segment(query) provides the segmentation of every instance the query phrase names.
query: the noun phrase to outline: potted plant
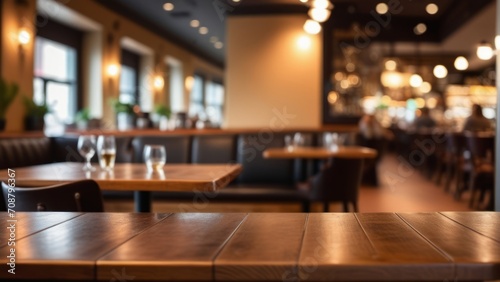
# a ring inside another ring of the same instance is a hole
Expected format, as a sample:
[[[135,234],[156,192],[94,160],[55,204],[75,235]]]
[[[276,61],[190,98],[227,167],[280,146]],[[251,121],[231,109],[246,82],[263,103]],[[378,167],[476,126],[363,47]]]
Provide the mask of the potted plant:
[[[90,116],[90,112],[89,108],[83,108],[83,109],[77,112],[75,119],[77,129],[82,130],[86,130],[88,127],[88,122],[89,122],[91,118]]]
[[[32,131],[43,130],[45,122],[44,119],[45,115],[50,112],[49,107],[45,104],[38,105],[30,98],[24,97],[24,103],[26,111],[24,122],[25,126],[25,130]]]
[[[13,101],[14,99],[17,95],[19,91],[19,85],[15,83],[7,83],[4,79],[0,79],[0,131],[1,131],[5,129],[6,121],[6,113],[8,108]]]
[[[133,104],[123,103],[118,100],[112,100],[111,102],[113,107],[116,114],[116,116],[117,126],[118,130],[128,130],[133,128],[134,126],[134,106]]]
[[[154,110],[154,114],[152,117],[153,122],[158,126],[160,130],[166,130],[168,129],[168,125],[169,119],[171,115],[171,109],[165,105],[159,104],[157,105],[156,105]]]

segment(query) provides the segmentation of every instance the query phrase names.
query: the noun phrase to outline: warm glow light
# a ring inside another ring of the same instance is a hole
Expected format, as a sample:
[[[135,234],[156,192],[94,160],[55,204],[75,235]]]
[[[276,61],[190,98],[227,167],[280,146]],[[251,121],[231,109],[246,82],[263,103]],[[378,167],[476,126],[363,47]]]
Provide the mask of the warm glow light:
[[[433,3],[431,3],[426,6],[426,10],[428,14],[433,15],[437,13],[439,9],[437,5]]]
[[[385,63],[385,69],[389,71],[395,71],[397,67],[397,63],[393,60],[387,60]]]
[[[382,14],[386,14],[388,11],[388,5],[384,3],[379,3],[376,5],[376,9],[377,13]]]
[[[297,40],[297,44],[300,49],[305,50],[306,50],[310,48],[312,43],[311,39],[307,36],[305,35],[301,35]]]
[[[433,70],[433,73],[435,77],[440,78],[445,78],[447,76],[448,72],[447,68],[445,66],[441,65],[436,65]]]
[[[310,34],[318,34],[321,30],[321,26],[318,22],[309,19],[309,20],[306,21],[303,28],[304,28],[305,31]]]
[[[208,28],[206,27],[200,27],[199,29],[199,33],[203,35],[207,34],[208,32]]]
[[[308,0],[300,0],[300,2],[305,3],[307,3]]]
[[[212,36],[211,38],[210,36],[210,41],[211,43],[215,43],[218,42],[218,38],[216,36]]]
[[[21,45],[25,45],[29,43],[31,39],[31,35],[28,30],[23,28],[23,29],[20,30],[18,34],[18,41]]]
[[[349,74],[351,75],[348,75],[347,79],[350,85],[353,86],[358,86],[360,83],[360,79],[358,75],[354,74]]]
[[[330,10],[326,9],[325,9],[314,8],[309,10],[308,15],[314,20],[318,22],[325,22],[329,17],[331,13]]]
[[[192,89],[194,84],[194,77],[190,76],[189,76],[185,78],[185,89],[189,92],[191,92]]]
[[[429,98],[426,102],[428,103],[426,103],[428,108],[431,109],[432,109],[436,108],[438,101],[436,98],[433,97]]]
[[[482,42],[478,47],[476,53],[479,59],[484,60],[488,60],[492,58],[494,54],[491,44],[490,44],[486,42]]]
[[[423,93],[429,93],[432,89],[432,87],[430,83],[428,82],[423,82],[420,88],[420,91]]]
[[[346,70],[349,72],[354,72],[356,69],[356,65],[354,63],[350,62],[346,64]]]
[[[417,74],[414,74],[410,76],[410,78],[409,83],[411,87],[417,88],[421,86],[423,82],[423,80],[421,76]]]
[[[418,108],[424,108],[425,106],[425,100],[422,98],[417,98],[416,97],[415,102]]]
[[[115,64],[110,64],[109,66],[108,64],[107,70],[107,74],[111,77],[116,77],[118,75],[119,71],[119,66]]]
[[[340,72],[335,73],[335,77],[334,75],[335,80],[340,81],[343,79],[344,79],[344,73]]]
[[[314,8],[324,9],[328,9],[330,7],[331,3],[327,0],[313,0],[311,6]]]
[[[381,76],[381,81],[384,86],[390,88],[398,88],[402,87],[403,83],[403,77],[399,72],[391,71],[384,71]]]
[[[220,49],[223,48],[223,43],[221,42],[216,42],[215,41],[214,46],[216,49]]]
[[[190,25],[191,27],[195,28],[199,27],[200,23],[198,20],[191,20]]]
[[[496,35],[495,38],[495,46],[496,50],[500,50],[500,35]]]
[[[466,70],[468,68],[469,64],[468,60],[464,57],[462,56],[460,56],[456,58],[454,62],[454,65],[457,70]]]
[[[381,103],[385,105],[389,105],[392,101],[392,98],[391,97],[387,95],[383,95],[381,98]]]
[[[424,34],[427,30],[427,26],[423,23],[421,23],[417,24],[414,28],[414,32],[416,35],[420,35]]]
[[[329,103],[332,104],[333,104],[338,100],[339,96],[337,92],[333,91],[332,91],[328,94],[328,98],[327,98]]]
[[[164,80],[162,76],[161,75],[157,75],[154,77],[153,84],[154,88],[157,90],[162,90],[164,86]]]
[[[172,11],[174,9],[174,5],[172,3],[168,2],[163,5],[163,9],[167,11]]]
[[[340,82],[340,86],[342,89],[346,89],[349,88],[350,84],[349,84],[348,80],[343,80]]]

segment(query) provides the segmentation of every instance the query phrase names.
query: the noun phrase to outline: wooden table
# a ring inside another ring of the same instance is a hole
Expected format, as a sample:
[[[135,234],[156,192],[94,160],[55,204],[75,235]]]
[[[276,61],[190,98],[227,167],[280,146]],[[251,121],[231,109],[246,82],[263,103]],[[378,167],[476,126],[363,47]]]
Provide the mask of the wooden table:
[[[288,159],[292,158],[311,159],[340,158],[356,159],[373,158],[377,157],[377,151],[373,149],[365,147],[357,146],[342,146],[335,150],[328,150],[324,148],[320,147],[299,147],[292,150],[288,150],[287,148],[272,148],[266,149],[263,153],[264,158]]]
[[[19,168],[14,168],[16,173],[16,186],[45,186],[86,179],[94,179],[102,190],[121,191],[135,191],[136,211],[147,212],[151,211],[151,191],[195,191],[203,193],[215,191],[224,187],[236,177],[241,171],[241,166],[237,164],[224,165],[170,164],[165,165],[162,173],[148,173],[146,166],[142,164],[116,164],[114,170],[110,172],[97,169],[94,173],[82,170],[83,164],[71,162],[55,163]],[[6,170],[0,170],[0,180],[5,181],[8,176]]]
[[[0,280],[42,279],[120,281],[300,281],[341,281],[475,281],[500,279],[500,213],[486,212],[402,213],[360,214],[347,213],[285,214],[236,214],[202,213],[160,214],[97,213],[18,213],[16,217],[16,275],[8,273],[7,257],[11,247],[6,246],[8,234],[0,232]],[[7,226],[8,214],[4,212],[0,214],[0,221]]]

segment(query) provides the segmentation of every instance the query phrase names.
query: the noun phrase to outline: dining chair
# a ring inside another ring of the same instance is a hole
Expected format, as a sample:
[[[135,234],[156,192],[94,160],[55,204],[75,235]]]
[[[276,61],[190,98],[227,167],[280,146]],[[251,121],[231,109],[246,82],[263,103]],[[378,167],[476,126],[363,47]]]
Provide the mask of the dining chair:
[[[322,168],[319,173],[312,177],[306,185],[301,185],[303,190],[307,190],[308,196],[310,202],[323,202],[323,212],[329,212],[329,204],[332,202],[342,202],[344,212],[349,212],[349,204],[352,205],[354,212],[358,212],[358,197],[363,171],[363,159],[353,159],[333,158],[326,164]]]
[[[42,187],[15,187],[15,192],[11,192],[15,197],[10,199],[15,199],[15,211],[55,211],[78,212],[104,212],[103,202],[100,189],[97,183],[92,180],[84,180],[80,181]],[[5,204],[9,208],[9,185],[3,182],[1,183]]]
[[[480,209],[480,205],[487,193],[490,193],[490,198],[493,199],[493,194],[495,173],[494,154],[495,154],[494,147],[494,140],[495,136],[490,133],[483,132],[475,133],[469,132],[465,134],[467,148],[470,152],[471,174],[470,176],[469,189],[471,193],[469,206],[476,209]],[[479,199],[477,199],[477,195],[479,192]]]

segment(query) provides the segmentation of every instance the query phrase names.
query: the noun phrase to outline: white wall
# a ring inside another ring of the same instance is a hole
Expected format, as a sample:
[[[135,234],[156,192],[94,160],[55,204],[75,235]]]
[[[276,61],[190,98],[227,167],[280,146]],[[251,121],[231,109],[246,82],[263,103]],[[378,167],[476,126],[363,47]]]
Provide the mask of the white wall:
[[[273,120],[286,109],[289,119],[283,124],[287,127],[313,128],[321,126],[321,72],[322,58],[321,35],[306,35],[302,29],[307,15],[273,15],[271,16],[236,16],[227,18],[227,39],[226,44],[227,52],[225,81],[226,85],[226,103],[225,128],[257,128],[268,127]],[[304,36],[309,37],[311,45],[307,48],[300,48],[297,41]]]

